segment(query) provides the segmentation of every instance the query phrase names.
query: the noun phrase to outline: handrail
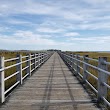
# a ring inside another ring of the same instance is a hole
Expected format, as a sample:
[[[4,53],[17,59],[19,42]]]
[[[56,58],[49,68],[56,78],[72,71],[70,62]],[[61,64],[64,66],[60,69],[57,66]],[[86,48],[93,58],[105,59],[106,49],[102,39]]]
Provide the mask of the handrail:
[[[46,61],[50,58],[53,53],[54,52],[49,52],[50,51],[46,52],[38,52],[33,54],[29,53],[31,54],[25,56],[19,55],[18,54],[16,58],[5,59],[5,57],[0,57],[0,102],[3,103],[8,95],[12,90],[14,88],[19,84],[23,84],[22,83],[26,77],[27,78],[29,76],[31,76],[32,72],[36,70],[38,68]],[[5,81],[7,81],[11,79],[13,77],[14,77],[16,78],[16,82],[12,85],[6,90],[5,89]],[[13,73],[9,73],[10,75],[6,77],[5,78],[5,74],[6,70],[8,73],[9,71],[9,70],[7,71],[7,69],[11,69],[13,68],[16,69],[16,72],[13,71]],[[13,64],[12,64],[8,66],[4,66],[9,62],[11,62],[14,61]],[[26,71],[25,75],[22,74]]]
[[[98,60],[96,59],[85,57],[86,59],[98,62]]]
[[[16,58],[7,59],[3,62],[8,62],[18,60],[16,59],[20,59],[18,57]]]
[[[108,95],[107,89],[109,89],[110,91],[110,85],[106,82],[108,82],[108,76],[110,76],[110,72],[109,72],[107,67],[108,67],[109,64],[110,66],[110,62],[107,62],[107,57],[99,57],[98,61],[97,59],[89,58],[88,55],[83,56],[72,54],[68,54],[65,52],[59,52],[59,54],[62,58],[68,65],[69,66],[71,67],[74,72],[74,74],[80,76],[82,78],[83,82],[88,84],[93,90],[97,95],[97,99],[99,102],[103,101],[105,105],[106,104],[109,108],[110,107],[110,103],[107,99],[107,95]],[[97,83],[97,88],[89,81],[88,76],[92,76],[90,77],[93,78]],[[97,77],[89,71],[88,71],[89,69],[87,68],[91,67],[93,69],[97,71],[98,75]],[[98,66],[93,66],[95,65],[90,64],[89,60],[90,61],[91,60],[95,62],[98,62]],[[81,72],[80,70],[84,71],[83,72],[81,75],[80,71]],[[81,65],[82,63],[82,67]],[[80,59],[81,58],[83,59]]]

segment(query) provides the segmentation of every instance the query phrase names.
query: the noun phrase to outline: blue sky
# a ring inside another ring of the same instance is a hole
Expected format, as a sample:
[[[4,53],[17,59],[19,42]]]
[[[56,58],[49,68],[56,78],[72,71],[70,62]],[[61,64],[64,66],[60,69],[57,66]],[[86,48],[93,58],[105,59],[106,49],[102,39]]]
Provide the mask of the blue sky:
[[[74,51],[110,51],[110,45],[109,47],[110,41],[110,0],[21,0],[0,0],[0,49],[7,49],[11,50],[24,49],[32,50],[53,49],[69,50]]]

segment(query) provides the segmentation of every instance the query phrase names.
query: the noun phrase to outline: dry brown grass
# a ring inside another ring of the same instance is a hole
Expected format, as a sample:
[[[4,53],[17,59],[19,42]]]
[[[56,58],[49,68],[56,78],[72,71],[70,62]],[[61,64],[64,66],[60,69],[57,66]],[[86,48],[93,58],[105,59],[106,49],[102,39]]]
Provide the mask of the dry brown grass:
[[[97,59],[97,61],[99,57],[107,57],[107,62],[110,62],[110,53],[105,53],[91,52],[70,52],[68,53],[72,53],[80,55],[80,56],[89,55],[90,58]],[[97,87],[98,84],[96,80],[91,76],[89,74],[88,79],[88,80],[97,90],[98,85]],[[88,67],[88,71],[97,77],[98,77],[98,71],[90,67]],[[98,66],[98,62],[93,61],[89,61],[89,63],[95,66]],[[108,89],[107,99],[109,100],[110,103],[110,90]],[[108,83],[110,86],[110,75],[108,79]],[[110,65],[108,65],[108,70],[110,73]],[[83,70],[80,70],[80,73],[83,74]],[[81,63],[80,62],[80,66],[83,67],[83,64]]]
[[[6,60],[7,59],[16,58],[17,55],[20,54],[23,56],[25,56],[30,53],[20,52],[0,52],[0,56],[4,56]],[[5,81],[5,90],[6,90],[11,87],[15,82],[16,84],[17,78],[16,74],[15,76],[14,76],[11,78]],[[5,78],[13,74],[13,73],[17,72],[17,70],[16,66],[11,68],[10,68],[4,71],[5,75]],[[16,61],[9,61],[11,62],[6,62],[5,65],[5,67],[12,66],[10,65],[16,64]],[[22,68],[26,67],[26,63],[23,63],[22,66]],[[22,75],[24,76],[26,73],[26,71],[24,70]],[[23,61],[26,60],[24,57]]]

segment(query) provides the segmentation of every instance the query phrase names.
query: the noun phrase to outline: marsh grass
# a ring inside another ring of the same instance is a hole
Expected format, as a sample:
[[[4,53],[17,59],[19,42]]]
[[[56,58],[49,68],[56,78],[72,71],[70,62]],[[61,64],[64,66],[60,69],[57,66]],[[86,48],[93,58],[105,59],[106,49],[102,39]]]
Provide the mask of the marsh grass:
[[[87,55],[89,55],[90,58],[97,59],[100,57],[107,57],[107,61],[110,62],[110,53],[105,53],[89,52],[74,52],[74,54],[78,54],[82,56]],[[18,55],[16,54],[22,54],[20,55],[25,56],[30,53],[20,52],[0,52],[0,56],[4,56],[6,60],[7,59],[14,58]],[[5,81],[5,90],[6,90],[12,86],[12,85],[16,83],[17,79],[17,76],[16,75],[11,78]],[[4,71],[5,73],[5,78],[9,76],[17,71],[17,68],[15,67],[13,67]],[[88,78],[89,82],[97,89],[97,82],[94,78],[89,75]],[[97,77],[98,77],[98,71],[90,67],[89,66],[88,71]],[[12,65],[16,63],[16,61],[10,61],[12,62],[7,62],[5,63],[5,67]],[[98,63],[94,61],[89,61],[89,63],[95,66],[98,66]],[[110,102],[110,90],[108,90],[107,98]],[[22,76],[25,76],[26,75],[26,71],[28,70],[24,70]],[[26,63],[23,63],[22,66],[22,68],[26,67]],[[110,75],[108,79],[108,83],[110,86]],[[80,69],[80,72],[83,76],[83,71],[84,70]],[[110,72],[110,64],[108,67],[108,71]],[[35,66],[36,65],[32,65],[31,68],[33,69]],[[80,66],[83,67],[83,65],[84,64],[80,63]],[[23,61],[27,59],[25,58],[22,59]],[[32,63],[34,63],[34,60],[32,60]],[[83,60],[81,57],[80,60]]]
[[[97,59],[97,61],[99,57],[107,57],[107,62],[110,62],[110,53],[105,53],[91,52],[70,52],[68,53],[72,53],[80,55],[80,56],[89,55],[90,58]],[[95,80],[92,76],[88,75],[88,80],[97,90],[98,86],[97,87],[98,84],[97,80]],[[98,77],[98,70],[93,69],[92,67],[88,67],[88,71],[94,75],[94,76]],[[88,63],[95,66],[98,66],[98,62],[94,61],[91,61],[91,59]],[[110,103],[110,89],[108,89],[107,98],[107,99]],[[107,84],[109,84],[110,86],[110,76],[108,76],[108,79]],[[80,72],[83,76],[83,71],[84,70],[80,69]],[[110,65],[108,65],[108,70],[110,73]],[[84,64],[80,63],[80,66],[83,67],[83,65]],[[80,60],[84,60],[82,59],[80,58]]]
[[[16,52],[0,52],[0,56],[4,56],[6,61],[6,59],[9,59],[16,58],[17,55],[20,54],[23,56],[25,56],[30,53]],[[9,89],[11,86],[17,82],[17,75],[14,76],[5,81],[5,90]],[[5,75],[5,79],[6,78],[16,72],[17,72],[17,70],[16,66],[13,67],[8,69],[4,71]],[[14,64],[16,64],[17,60],[13,61],[5,62],[4,66],[5,64],[5,68],[6,67],[10,66]],[[26,71],[28,70],[24,70],[22,73],[22,76],[25,76],[26,75]],[[22,68],[26,67],[26,65],[28,64],[24,63],[22,64]],[[26,58],[23,58],[22,61],[26,60]]]

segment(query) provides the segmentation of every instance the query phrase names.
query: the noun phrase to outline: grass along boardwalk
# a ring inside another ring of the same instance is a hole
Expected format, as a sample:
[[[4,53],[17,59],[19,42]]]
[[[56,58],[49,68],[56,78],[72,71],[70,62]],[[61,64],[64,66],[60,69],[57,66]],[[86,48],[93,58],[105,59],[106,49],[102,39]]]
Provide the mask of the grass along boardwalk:
[[[32,76],[27,78],[23,83],[24,84],[20,86],[12,92],[8,98],[5,103],[0,106],[0,110],[100,110],[96,106],[94,102],[93,104],[88,94],[83,88],[80,84],[78,80],[73,76],[71,72],[65,64],[58,54],[59,53],[54,53],[46,63],[41,66],[38,71],[35,72]]]

